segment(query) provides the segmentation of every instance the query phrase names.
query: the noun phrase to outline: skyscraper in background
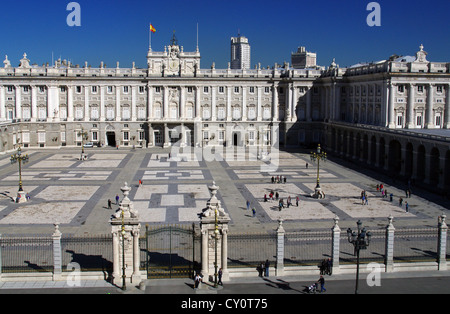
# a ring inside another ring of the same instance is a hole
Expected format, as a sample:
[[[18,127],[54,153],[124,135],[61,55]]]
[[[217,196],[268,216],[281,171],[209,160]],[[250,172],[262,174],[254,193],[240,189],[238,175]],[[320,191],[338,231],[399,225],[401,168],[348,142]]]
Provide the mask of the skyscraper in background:
[[[230,65],[231,69],[250,69],[250,56],[251,50],[250,45],[247,38],[243,36],[238,35],[238,37],[231,37],[231,63]]]

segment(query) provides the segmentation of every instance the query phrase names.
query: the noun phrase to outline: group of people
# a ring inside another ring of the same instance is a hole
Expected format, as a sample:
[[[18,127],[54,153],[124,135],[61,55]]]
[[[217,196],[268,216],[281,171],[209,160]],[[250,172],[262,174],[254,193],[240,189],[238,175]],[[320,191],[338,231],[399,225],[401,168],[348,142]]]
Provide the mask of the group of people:
[[[257,268],[259,275],[259,277],[269,277],[269,275],[270,263],[268,259],[264,262],[261,262],[259,266]]]
[[[362,192],[361,190],[361,195],[360,197],[362,206],[363,205],[368,205],[368,198],[367,193],[364,189]]]
[[[280,176],[282,175],[278,175],[275,177],[276,176],[272,176],[271,180],[272,184],[277,183],[286,183],[286,177]]]
[[[264,194],[264,202],[266,202],[270,200],[277,200],[278,202],[279,210],[281,211],[282,208],[293,206],[292,201],[292,199],[290,195],[288,196],[286,202],[286,206],[284,200],[284,199],[279,197],[279,193],[272,190],[271,191],[267,197],[267,194]],[[299,196],[296,196],[296,205],[298,208],[299,204],[299,200],[300,202]]]
[[[388,194],[387,191],[382,183],[376,186],[378,192],[380,192],[382,197],[385,198],[386,198]],[[405,190],[406,198],[410,198],[411,196],[411,191],[410,184],[408,181],[408,188]],[[401,197],[399,197],[399,206],[402,207],[403,207],[403,198]],[[409,206],[408,202],[405,202],[405,208],[406,212],[409,212]],[[389,194],[390,202],[393,202],[393,193],[391,193]]]
[[[332,262],[331,258],[327,258],[329,259],[325,259],[319,264],[320,274],[321,275],[331,275],[332,273]]]

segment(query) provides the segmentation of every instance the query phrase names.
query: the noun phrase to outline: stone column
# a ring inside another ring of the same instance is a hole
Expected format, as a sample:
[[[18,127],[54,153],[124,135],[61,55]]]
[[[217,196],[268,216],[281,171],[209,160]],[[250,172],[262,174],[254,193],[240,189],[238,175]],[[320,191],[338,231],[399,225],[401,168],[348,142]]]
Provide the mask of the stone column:
[[[37,88],[34,84],[32,87],[31,85],[31,118],[30,116],[32,122],[35,122],[37,117]]]
[[[120,94],[121,96],[120,90],[121,92],[121,87],[120,85],[116,85],[115,87],[116,91],[116,117],[115,121],[120,121],[121,119],[121,103],[120,101],[121,99]],[[116,142],[119,142],[119,139],[116,139]]]
[[[262,88],[263,87],[259,86],[257,88],[257,121],[261,121],[262,119]]]
[[[336,274],[340,272],[339,254],[340,246],[340,240],[341,230],[338,224],[339,220],[339,216],[335,216],[334,221],[334,225],[332,229],[332,250],[331,254],[332,264],[332,274]]]
[[[312,87],[307,87],[306,96],[306,121],[308,121],[308,122],[312,121],[311,105],[311,101],[312,95],[311,95],[313,91]]]
[[[388,122],[387,124],[388,128],[394,128],[396,127],[395,116],[395,106],[394,102],[395,98],[394,96],[395,90],[396,85],[390,83],[389,88],[389,93],[388,112]]]
[[[61,237],[62,235],[59,229],[59,224],[55,224],[55,229],[53,235],[52,233],[53,245],[53,259],[54,265],[53,276],[53,280],[60,280],[62,275],[62,260],[61,241]]]
[[[385,271],[388,272],[393,272],[394,270],[393,256],[394,254],[394,235],[395,229],[392,223],[393,219],[392,215],[388,217],[388,221],[389,221],[387,228],[386,226],[385,251]]]
[[[248,111],[247,102],[247,86],[242,86],[242,121],[247,121],[247,109]]]
[[[137,110],[136,106],[137,102],[137,86],[131,86],[131,121],[136,121],[137,117]]]
[[[222,248],[221,256],[222,258],[221,262],[223,277],[222,275],[222,280],[224,281],[228,281],[229,279],[229,273],[227,265],[228,249],[228,225],[224,225],[223,227],[222,225],[222,244],[221,248]]]
[[[226,114],[227,119],[226,117],[227,122],[228,121],[232,121],[232,116],[231,97],[231,86],[227,86],[226,89],[227,94],[226,101],[227,105]],[[227,136],[227,142],[229,142],[229,138]]]
[[[195,118],[197,119],[201,119],[201,86],[196,86],[196,90],[195,105]]]
[[[446,219],[446,215],[444,214],[441,216],[439,216],[438,221],[439,238],[438,239],[438,269],[441,271],[447,270],[446,252],[447,244],[447,233],[448,227],[445,221]]]
[[[152,87],[149,83],[147,86],[147,121],[151,121],[153,116],[153,85]]]
[[[112,283],[121,287],[123,280],[123,271],[125,266],[125,276],[126,284],[133,283],[134,285],[139,284],[141,279],[139,267],[140,263],[139,244],[139,238],[141,226],[139,222],[139,214],[134,208],[133,203],[128,197],[131,187],[130,189],[125,181],[125,185],[121,189],[123,194],[123,198],[118,209],[111,219],[110,222],[112,228],[113,240],[113,266]]]
[[[100,87],[100,111],[99,115],[100,121],[105,121],[105,86],[103,85],[101,86]]]
[[[433,86],[432,84],[428,84],[427,89],[427,95],[425,119],[426,119],[425,124],[425,128],[430,129],[430,128],[434,128],[433,113]]]
[[[67,88],[67,121],[69,122],[73,121],[74,117],[74,115],[73,108],[74,110],[73,103],[73,98],[74,100],[73,93],[73,88],[75,88],[71,85],[68,85]],[[34,114],[36,118],[38,116],[37,113],[37,107],[36,109],[36,113]]]
[[[444,112],[444,122],[443,127],[446,129],[450,129],[450,84],[447,84],[446,89],[446,100]]]
[[[222,267],[223,274],[222,281],[225,281],[229,279],[229,275],[227,265],[227,241],[228,223],[230,222],[230,218],[221,206],[221,202],[217,199],[216,195],[219,188],[214,181],[212,186],[208,187],[212,196],[207,202],[207,205],[202,214],[201,221],[202,249],[201,259],[202,269],[202,274],[206,280],[211,279],[214,281],[215,269],[215,257],[217,252],[217,271]],[[217,248],[216,245],[216,236],[217,238]]]
[[[275,85],[272,87],[273,97],[273,102],[272,106],[273,110],[273,121],[278,121],[279,117],[279,113],[278,102],[279,102],[278,97],[278,87],[279,86]]]
[[[162,115],[164,120],[170,119],[168,118],[170,117],[169,110],[169,93],[168,86],[164,86],[163,89],[163,115]]]
[[[406,109],[407,114],[406,128],[411,129],[415,127],[414,118],[414,91],[415,85],[411,83],[409,86],[408,92],[407,111]]]
[[[180,119],[183,120],[185,119],[186,115],[186,88],[185,86],[181,86],[180,97]]]
[[[285,236],[285,231],[282,225],[283,220],[278,220],[278,227],[276,231],[277,233],[277,241],[276,262],[276,276],[280,276],[284,275],[284,263],[285,243],[284,244]]]
[[[20,119],[21,117],[21,112],[22,108],[21,103],[21,86],[19,85],[15,85],[15,114],[13,118],[16,119]]]

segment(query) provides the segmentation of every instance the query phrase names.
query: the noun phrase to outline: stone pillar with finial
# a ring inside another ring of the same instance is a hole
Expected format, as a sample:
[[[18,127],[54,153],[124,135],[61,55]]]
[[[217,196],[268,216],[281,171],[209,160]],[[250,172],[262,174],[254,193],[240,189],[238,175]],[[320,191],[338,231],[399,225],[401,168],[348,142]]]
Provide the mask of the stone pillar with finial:
[[[202,238],[202,255],[201,253],[202,275],[206,278],[214,278],[216,270],[222,268],[222,281],[230,280],[227,265],[227,245],[228,223],[230,222],[230,218],[221,205],[221,201],[217,199],[217,194],[219,187],[213,182],[212,186],[208,187],[212,196],[207,202],[206,208],[202,212],[200,225]],[[215,267],[216,259],[218,265]]]
[[[394,270],[394,264],[393,260],[394,250],[394,237],[395,229],[392,222],[393,222],[393,217],[391,214],[388,218],[388,224],[386,228],[386,242],[385,249],[385,271],[388,272],[393,272]]]
[[[276,231],[277,237],[277,241],[276,262],[276,275],[279,276],[283,276],[284,274],[284,264],[285,242],[285,230],[283,226],[282,227],[283,220],[279,218],[278,223],[278,227]]]
[[[445,221],[446,220],[446,216],[447,215],[443,214],[438,218],[438,228],[439,232],[438,247],[438,268],[440,271],[447,270],[446,252],[447,246],[447,233],[448,227]]]
[[[139,284],[141,280],[140,272],[139,268],[140,264],[139,239],[141,226],[139,222],[139,214],[134,208],[133,203],[128,197],[129,193],[131,189],[126,182],[121,189],[123,197],[118,210],[111,216],[110,223],[112,228],[113,240],[113,284],[120,285],[123,281],[124,274],[126,283]]]
[[[340,240],[341,230],[338,224],[339,222],[339,217],[336,215],[334,218],[334,225],[332,229],[332,250],[331,254],[332,264],[332,273],[335,274],[339,273],[340,271],[339,255],[340,249]]]

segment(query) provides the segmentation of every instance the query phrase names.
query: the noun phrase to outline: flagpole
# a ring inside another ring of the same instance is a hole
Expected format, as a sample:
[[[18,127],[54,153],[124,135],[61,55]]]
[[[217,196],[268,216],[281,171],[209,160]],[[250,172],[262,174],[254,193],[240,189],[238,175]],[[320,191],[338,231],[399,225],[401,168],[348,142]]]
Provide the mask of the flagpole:
[[[151,52],[151,48],[152,32],[152,25],[150,22],[149,27],[149,49]]]

